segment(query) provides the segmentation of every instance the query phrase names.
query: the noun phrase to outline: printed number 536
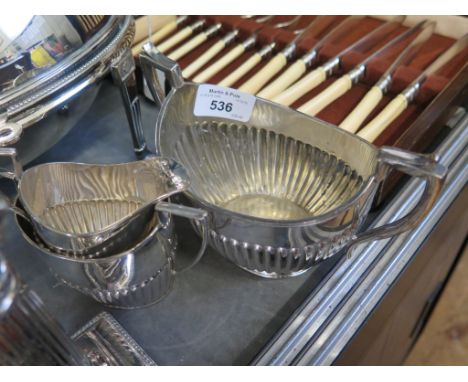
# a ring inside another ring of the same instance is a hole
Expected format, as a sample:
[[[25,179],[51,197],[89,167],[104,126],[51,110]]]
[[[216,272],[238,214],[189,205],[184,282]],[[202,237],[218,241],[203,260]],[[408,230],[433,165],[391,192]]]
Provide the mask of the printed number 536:
[[[220,101],[212,100],[210,106],[210,110],[214,110],[230,112],[232,111],[232,103],[225,103],[224,101]]]

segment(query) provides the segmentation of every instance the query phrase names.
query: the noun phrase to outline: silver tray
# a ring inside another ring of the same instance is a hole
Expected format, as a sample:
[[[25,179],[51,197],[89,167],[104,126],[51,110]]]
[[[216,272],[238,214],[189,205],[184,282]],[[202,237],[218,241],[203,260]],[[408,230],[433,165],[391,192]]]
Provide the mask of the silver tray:
[[[80,329],[71,337],[76,346],[84,353],[92,366],[156,366],[156,364],[136,342],[116,320],[108,312],[102,312],[96,316]]]

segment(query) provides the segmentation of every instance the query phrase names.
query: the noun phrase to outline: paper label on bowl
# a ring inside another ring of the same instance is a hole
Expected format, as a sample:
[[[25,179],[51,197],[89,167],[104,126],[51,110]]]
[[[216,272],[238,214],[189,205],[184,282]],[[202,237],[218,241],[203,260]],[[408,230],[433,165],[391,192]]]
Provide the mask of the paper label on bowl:
[[[210,116],[231,119],[246,122],[250,119],[255,102],[255,96],[234,89],[212,85],[204,84],[198,87],[194,109],[195,116]]]

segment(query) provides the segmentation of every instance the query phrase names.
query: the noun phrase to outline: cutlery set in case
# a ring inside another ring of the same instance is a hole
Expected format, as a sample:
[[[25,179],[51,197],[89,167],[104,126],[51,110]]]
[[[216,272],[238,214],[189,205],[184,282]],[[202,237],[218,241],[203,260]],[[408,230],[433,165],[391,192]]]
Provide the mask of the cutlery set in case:
[[[467,20],[462,17],[433,17],[429,20],[422,16],[388,16],[384,18],[363,16],[195,16],[189,18],[182,16],[166,25],[178,27],[164,37],[156,34],[155,48],[163,46],[181,31],[203,21],[204,28],[192,30],[190,36],[198,36],[213,25],[222,24],[218,32],[194,48],[188,36],[169,49],[162,49],[169,56],[181,46],[192,45],[192,49],[177,60],[183,73],[227,35],[237,32],[235,39],[227,45],[196,71],[186,76],[186,80],[201,82],[196,78],[229,56],[233,50],[242,51],[236,58],[209,77],[203,76],[203,82],[233,87],[287,105],[336,125],[342,124],[366,95],[373,108],[367,108],[361,128],[378,116],[399,93],[407,91],[409,102],[388,113],[393,116],[378,135],[364,137],[378,146],[386,145],[419,152],[429,149],[430,145],[459,106],[464,104],[468,74],[466,64],[468,53]],[[393,188],[400,177],[392,172],[380,190],[379,201]],[[327,97],[327,103],[319,112],[311,112],[305,105],[313,99],[320,102]],[[225,79],[250,61],[249,70],[233,82]],[[335,82],[354,69],[355,79],[340,87]],[[374,88],[380,80],[384,94],[376,97],[366,94],[370,91],[377,92]],[[438,65],[434,65],[429,73],[425,73],[434,61],[444,55]],[[248,48],[238,49],[247,39],[253,39]],[[288,86],[275,96],[281,84]],[[268,55],[261,53],[266,47],[270,47]],[[390,74],[386,72],[399,59]],[[319,68],[324,68],[321,77],[317,72]],[[416,42],[404,52],[412,41]],[[392,75],[384,81],[385,74]],[[371,59],[363,65],[363,60]]]

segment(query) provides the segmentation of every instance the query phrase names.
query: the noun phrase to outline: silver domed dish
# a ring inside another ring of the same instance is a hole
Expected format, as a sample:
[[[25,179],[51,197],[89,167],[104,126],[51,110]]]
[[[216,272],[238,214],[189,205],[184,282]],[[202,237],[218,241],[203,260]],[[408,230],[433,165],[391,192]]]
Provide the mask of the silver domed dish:
[[[130,16],[33,16],[28,21],[27,17],[16,29],[11,27],[4,18],[0,23],[0,146],[16,147],[21,163],[27,163],[45,151],[60,140],[70,130],[89,108],[97,95],[100,85],[100,80],[108,73],[113,59],[120,55],[122,51],[130,45],[134,34],[134,22]]]

